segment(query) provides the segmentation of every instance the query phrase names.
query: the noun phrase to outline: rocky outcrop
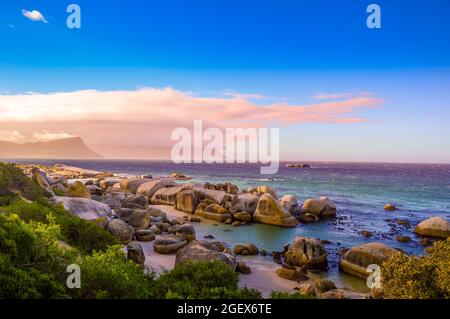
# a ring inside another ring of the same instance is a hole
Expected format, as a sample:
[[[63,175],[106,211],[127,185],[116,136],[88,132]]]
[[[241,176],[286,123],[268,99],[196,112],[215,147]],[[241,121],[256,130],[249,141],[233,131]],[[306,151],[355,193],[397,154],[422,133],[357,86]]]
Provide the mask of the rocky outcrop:
[[[243,244],[239,244],[235,246],[234,245],[233,252],[236,255],[246,255],[244,256],[251,255],[257,255],[259,254],[259,250],[254,244],[250,243],[247,243]]]
[[[107,205],[103,203],[93,200],[84,198],[68,197],[59,197],[55,196],[50,201],[56,204],[62,204],[66,210],[72,214],[81,218],[89,220],[94,220],[100,217],[111,216],[111,208]]]
[[[131,260],[142,267],[144,267],[145,259],[145,255],[141,245],[138,242],[134,241],[128,244],[126,248],[127,248],[127,260]]]
[[[309,278],[305,273],[300,270],[294,267],[290,268],[282,267],[278,269],[277,268],[276,273],[277,275],[282,278],[298,282],[307,281]]]
[[[133,240],[134,236],[134,229],[123,221],[119,219],[114,219],[108,223],[107,229],[112,235],[116,237],[121,244],[126,244]]]
[[[215,220],[220,222],[224,222],[232,217],[228,210],[217,204],[211,204],[207,206],[206,206],[203,211],[197,210],[196,209],[195,214],[204,217],[208,219]]]
[[[184,225],[179,225],[176,231],[176,235],[185,239],[188,243],[196,239],[196,234],[195,229],[192,225],[188,224],[182,224]]]
[[[318,199],[316,198],[308,198],[303,204],[300,215],[300,219],[305,222],[309,222],[317,220],[324,218],[334,218],[336,215],[336,206],[334,202],[327,197],[322,197]]]
[[[298,203],[298,202],[295,196],[293,195],[284,195],[280,200],[281,205],[291,214],[293,215],[297,214],[298,210],[299,210]]]
[[[306,266],[310,269],[326,270],[328,266],[327,258],[327,254],[323,245],[319,240],[314,238],[296,237],[293,242],[289,247],[285,254],[285,262],[290,265],[297,266]]]
[[[186,189],[185,188],[184,186],[173,186],[175,187],[170,187],[162,188],[155,192],[152,197],[151,200],[152,205],[167,205],[176,207],[175,206],[178,193]]]
[[[120,187],[122,191],[126,191],[136,194],[137,191],[140,186],[150,181],[149,179],[139,178],[127,178],[129,179],[124,179],[120,180]]]
[[[256,190],[258,194],[259,195],[270,194],[273,198],[278,199],[278,197],[275,190],[268,186],[264,185],[262,186],[258,186]]]
[[[414,230],[414,232],[418,234],[423,236],[434,237],[446,238],[450,237],[450,222],[443,218],[439,216],[435,216],[425,220],[418,224]]]
[[[127,198],[123,203],[123,207],[127,208],[138,209],[146,209],[148,208],[148,204],[147,199],[144,195],[140,194]]]
[[[116,210],[121,208],[123,203],[127,198],[127,194],[117,190],[114,190],[110,189],[101,196],[101,202],[102,202],[108,205],[111,209],[115,209]]]
[[[189,261],[197,261],[201,260],[206,261],[218,260],[223,262],[234,268],[236,264],[236,260],[233,256],[226,254],[222,252],[213,244],[203,240],[194,240],[186,246],[178,251],[176,257],[175,265],[181,264],[181,263]]]
[[[145,229],[149,227],[151,223],[152,219],[152,217],[150,213],[146,210],[135,210],[131,215],[128,220],[128,224],[136,229]]]
[[[176,184],[174,180],[169,178],[165,178],[163,179],[156,179],[152,180],[140,185],[138,189],[137,190],[137,194],[142,194],[147,197],[148,201],[150,201],[155,192],[163,188],[176,186]]]
[[[398,209],[394,206],[395,205],[390,204],[386,204],[384,207],[384,210],[389,211],[393,211]]]
[[[45,190],[46,194],[46,195],[51,196],[55,196],[55,195],[52,189],[49,184],[48,179],[45,173],[42,172],[36,167],[32,169],[32,180],[38,185]]]
[[[383,262],[392,256],[400,252],[397,250],[381,243],[376,242],[356,246],[347,251],[341,258],[339,264],[340,270],[350,275],[364,279],[372,273],[367,271],[367,267],[372,264],[375,264],[381,266]]]
[[[241,211],[243,212],[239,212],[232,215],[234,220],[242,222],[251,222],[252,220],[252,216],[249,212]]]
[[[182,211],[186,213],[193,214],[198,204],[198,200],[195,194],[192,190],[183,190],[176,194],[176,204],[175,206],[177,210]]]
[[[269,193],[265,193],[259,199],[257,207],[253,216],[253,221],[256,222],[273,225],[287,227],[293,227],[298,225],[298,221]]]
[[[259,196],[255,194],[249,193],[242,193],[238,195],[237,202],[237,211],[239,212],[244,211],[253,214],[255,211],[259,200]]]
[[[140,229],[135,232],[136,240],[146,242],[151,241],[155,239],[155,234],[152,230],[148,229]]]
[[[156,239],[153,243],[153,247],[156,252],[162,254],[171,254],[176,253],[176,252],[187,244],[187,242],[185,239],[175,235],[166,235]]]

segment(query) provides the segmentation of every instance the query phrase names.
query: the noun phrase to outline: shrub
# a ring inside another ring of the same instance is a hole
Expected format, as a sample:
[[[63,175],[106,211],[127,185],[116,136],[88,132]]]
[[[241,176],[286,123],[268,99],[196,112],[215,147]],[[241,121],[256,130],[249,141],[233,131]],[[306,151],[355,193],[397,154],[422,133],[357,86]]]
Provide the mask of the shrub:
[[[131,261],[127,261],[121,245],[115,245],[110,247],[104,252],[94,252],[92,256],[85,256],[80,259],[79,263],[81,270],[81,288],[71,290],[71,294],[73,298],[129,298],[133,299],[140,298],[150,298],[151,292],[154,277],[153,273],[146,274],[138,265]]]
[[[253,298],[251,299],[261,298],[261,294],[257,290],[244,288],[239,290],[238,285],[238,276],[231,267],[220,261],[192,261],[177,265],[173,270],[162,273],[155,283],[153,298],[198,298],[205,299],[234,298]]]
[[[296,292],[293,293],[284,291],[272,291],[271,294],[270,298],[273,299],[315,299],[315,297],[310,295],[303,295]]]
[[[13,164],[5,163],[0,163],[0,196],[4,198],[0,201],[0,206],[6,202],[6,204],[10,204],[12,199],[18,198],[14,191],[18,192],[21,196],[27,199],[31,200],[35,200],[39,198],[44,197],[44,190],[30,179],[17,167]],[[5,200],[9,198],[8,202]]]
[[[78,181],[79,182],[69,185],[67,192],[69,197],[74,197],[91,198],[91,196],[90,192],[84,184]]]
[[[402,254],[396,254],[382,264],[382,290],[380,294],[381,297],[390,298],[415,299],[436,298],[450,298],[450,240],[436,242],[432,247],[427,249],[427,254],[423,256],[409,256]]]

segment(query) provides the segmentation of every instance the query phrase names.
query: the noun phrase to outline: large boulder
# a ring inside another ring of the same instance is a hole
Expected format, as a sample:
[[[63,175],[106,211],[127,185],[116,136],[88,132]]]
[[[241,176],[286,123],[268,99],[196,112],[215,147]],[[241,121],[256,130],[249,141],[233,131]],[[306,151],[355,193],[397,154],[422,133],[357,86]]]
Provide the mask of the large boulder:
[[[196,239],[196,234],[195,229],[192,225],[188,224],[184,224],[182,225],[170,226],[172,227],[176,227],[176,235],[177,235],[185,239],[188,243]]]
[[[183,186],[176,186],[174,187],[170,187],[162,188],[155,192],[152,197],[151,200],[152,205],[164,205],[175,206],[177,197],[177,194],[185,189],[185,187]]]
[[[308,222],[314,220],[317,220],[323,218],[334,218],[336,215],[336,206],[334,202],[327,197],[322,197],[320,198],[309,198],[305,200],[302,206],[300,217],[302,221]],[[316,217],[313,219],[308,215]]]
[[[118,218],[126,222],[128,222],[131,216],[133,215],[134,211],[133,209],[127,208],[121,208],[116,211],[116,213]]]
[[[327,254],[323,245],[318,239],[312,238],[300,237],[296,237],[292,243],[289,247],[285,254],[285,262],[290,265],[297,266],[306,266],[311,269],[326,270],[328,266],[327,259]]]
[[[139,229],[141,230],[136,230],[135,234],[138,241],[142,241],[144,242],[151,241],[155,239],[155,234],[152,230],[148,229]]]
[[[372,273],[366,269],[369,265],[374,264],[381,266],[383,262],[392,256],[400,252],[397,250],[381,243],[377,242],[373,242],[353,247],[349,250],[341,257],[339,265],[341,271],[359,278],[365,279]]]
[[[298,212],[298,202],[295,196],[293,195],[284,195],[280,200],[281,205],[291,214],[294,215]]]
[[[136,229],[145,229],[149,227],[151,223],[152,219],[152,217],[150,213],[146,210],[135,210],[128,219],[128,224]]]
[[[32,172],[32,180],[42,188],[44,189],[48,196],[55,196],[55,195],[49,184],[49,180],[45,173],[41,172],[37,167],[34,167],[31,172]]]
[[[153,247],[156,252],[162,254],[171,254],[176,253],[176,252],[187,244],[187,240],[181,237],[174,235],[166,235],[156,239],[153,243]]]
[[[258,186],[256,190],[259,195],[270,194],[273,198],[278,199],[278,197],[275,190],[268,186],[264,185],[262,186]]]
[[[148,208],[148,204],[147,199],[144,195],[140,194],[127,198],[123,203],[123,207],[127,208],[138,209],[146,209]]]
[[[133,228],[125,223],[125,222],[119,219],[113,219],[113,220],[109,222],[107,226],[107,230],[114,236],[118,239],[121,244],[126,244],[132,241],[134,237],[135,232]]]
[[[193,185],[191,188],[194,192],[196,196],[199,201],[202,201],[206,199],[211,200],[215,203],[219,204],[223,204],[228,201],[232,201],[238,195],[234,194],[229,194],[222,190],[207,189],[202,186]]]
[[[299,282],[306,281],[310,278],[309,277],[301,271],[295,268],[288,268],[282,267],[276,270],[276,274],[280,277],[286,279]]]
[[[121,179],[119,183],[120,183],[120,186],[121,190],[130,192],[136,194],[137,191],[140,186],[150,181],[150,179],[140,178],[128,178],[126,179]]]
[[[249,193],[242,193],[238,195],[237,202],[237,211],[245,211],[251,214],[253,214],[255,211],[259,200],[259,196],[255,194]]]
[[[198,204],[198,200],[195,194],[192,190],[187,189],[179,192],[176,197],[176,209],[182,211],[186,213],[193,214]]]
[[[243,211],[241,212],[240,212],[233,214],[233,220],[239,221],[242,222],[251,222],[252,220],[252,215],[248,212]]]
[[[254,244],[250,243],[247,243],[243,244],[239,244],[235,246],[234,245],[233,252],[236,255],[245,255],[243,256],[252,255],[257,255],[259,254],[259,250]]]
[[[114,190],[110,189],[102,195],[101,199],[101,203],[102,202],[106,204],[112,209],[116,210],[121,208],[124,201],[128,198],[126,193],[120,192],[122,191]]]
[[[137,242],[135,241],[131,241],[127,246],[127,260],[131,260],[142,267],[144,267],[145,259],[145,255],[141,245]]]
[[[85,198],[67,197],[58,197],[56,196],[51,199],[51,202],[58,204],[62,204],[66,210],[72,214],[77,216],[83,219],[90,220],[94,220],[100,217],[111,216],[111,208],[107,205],[103,203],[90,199]]]
[[[204,210],[202,211],[196,210],[195,213],[196,214],[200,216],[204,217],[208,219],[215,220],[220,222],[224,222],[232,217],[228,210],[217,204],[211,204],[207,206],[206,206]]]
[[[257,207],[253,216],[253,221],[256,222],[273,225],[287,227],[293,227],[298,225],[298,221],[269,193],[265,193],[259,199]]]
[[[155,192],[163,188],[176,186],[175,180],[166,178],[164,179],[155,179],[142,184],[141,184],[137,190],[137,194],[142,194],[147,197],[148,201],[150,201]]]
[[[450,237],[450,222],[443,218],[439,216],[434,216],[423,221],[417,225],[414,231],[416,233],[423,236],[447,238]]]
[[[207,261],[218,260],[223,262],[234,268],[236,264],[236,260],[233,256],[226,254],[222,252],[213,244],[203,240],[194,240],[186,246],[178,251],[176,257],[175,265],[181,264],[181,263],[189,261],[200,261],[198,260]]]

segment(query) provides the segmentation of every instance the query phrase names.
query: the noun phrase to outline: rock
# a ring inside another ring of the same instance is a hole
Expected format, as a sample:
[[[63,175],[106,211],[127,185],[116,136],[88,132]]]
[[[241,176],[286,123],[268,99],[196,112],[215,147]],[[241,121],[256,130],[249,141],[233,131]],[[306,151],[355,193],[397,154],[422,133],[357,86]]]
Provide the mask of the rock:
[[[169,227],[167,231],[170,234],[176,234],[181,225],[173,225]]]
[[[303,273],[294,268],[295,269],[292,269],[283,267],[276,270],[276,274],[280,277],[286,279],[299,282],[304,281],[306,281],[310,278]]]
[[[335,284],[332,280],[319,278],[315,280],[315,284],[316,294],[319,295],[325,292],[332,290],[337,289],[336,285]]]
[[[316,296],[315,287],[313,283],[309,281],[306,282],[302,283],[297,287],[297,289],[298,293],[303,296],[307,296],[314,297]]]
[[[110,189],[102,195],[101,199],[101,203],[102,202],[108,205],[111,209],[115,209],[116,210],[122,208],[122,203],[126,200],[127,196],[128,195],[124,193],[119,191],[114,191]]]
[[[215,245],[206,241],[202,240],[194,240],[187,245],[183,248],[178,251],[176,257],[175,265],[178,265],[184,262],[190,261],[207,260],[205,261],[218,260],[230,265],[234,270],[236,262],[234,257],[223,253],[218,250]]]
[[[163,229],[161,230],[167,232],[169,228],[171,225],[168,223],[162,223],[161,229]]]
[[[198,204],[198,200],[195,194],[192,190],[184,190],[180,192],[179,192],[176,197],[176,209],[182,211],[186,213],[193,214]]]
[[[190,217],[189,220],[189,222],[194,223],[200,223],[201,221],[201,219],[197,217]]]
[[[146,242],[151,241],[155,239],[155,234],[152,230],[148,229],[140,229],[135,232],[136,238],[138,241],[142,241]]]
[[[143,184],[141,184],[137,190],[137,194],[142,194],[147,197],[148,201],[150,201],[155,192],[163,188],[176,186],[175,180],[171,179],[156,179],[147,182]]]
[[[320,295],[320,299],[369,299],[369,295],[367,294],[354,292],[343,289],[333,289],[335,290],[330,290],[325,292]]]
[[[123,221],[119,219],[114,219],[108,223],[107,230],[114,236],[118,239],[121,244],[126,244],[133,240],[135,234],[134,229],[130,226],[129,226]]]
[[[179,172],[174,172],[169,175],[172,178],[179,180],[187,180],[192,178],[187,176]]]
[[[143,267],[144,267],[145,259],[145,255],[141,245],[137,242],[135,241],[131,241],[127,246],[127,259],[133,261],[137,264]]]
[[[232,222],[233,222],[231,217],[227,219],[226,219],[224,223],[227,224],[232,224]]]
[[[217,204],[211,204],[207,206],[206,207],[203,212],[198,211],[196,210],[195,214],[204,217],[208,219],[215,220],[221,222],[223,222],[230,218],[231,218],[231,214],[224,208]]]
[[[94,220],[100,217],[111,216],[111,210],[109,206],[103,203],[93,200],[85,198],[67,197],[62,197],[54,196],[50,201],[56,204],[61,204],[65,207],[63,208],[72,214],[86,220]]]
[[[400,242],[410,242],[411,240],[412,239],[408,236],[398,235],[397,237],[396,235],[396,240]]]
[[[253,221],[261,223],[274,225],[286,227],[293,227],[298,225],[298,221],[272,196],[268,193],[264,193],[259,199],[257,207],[253,216]]]
[[[150,181],[149,179],[139,178],[130,178],[126,179],[121,179],[119,183],[120,183],[120,186],[121,190],[130,192],[134,194],[136,194],[139,187],[144,184]]]
[[[35,167],[31,170],[32,176],[32,180],[42,188],[45,190],[47,196],[51,196],[51,197],[55,196],[55,195],[49,184],[48,179],[45,173],[41,172],[37,167]]]
[[[325,218],[334,218],[336,215],[336,207],[333,201],[326,197],[322,197],[318,199],[316,198],[309,198],[304,202],[302,207],[300,216],[301,220],[306,221],[303,217],[306,214],[311,214],[316,216],[320,219]]]
[[[209,234],[207,235],[205,235],[204,238],[209,239],[214,239],[215,237],[213,235]]]
[[[368,238],[373,236],[373,232],[371,232],[367,230],[363,230],[358,233],[364,237]]]
[[[414,231],[416,233],[423,236],[446,238],[450,237],[450,224],[447,220],[442,217],[438,216],[434,216],[423,221],[417,225]]]
[[[428,246],[432,244],[432,241],[428,238],[422,238],[419,240],[419,244],[423,246]]]
[[[155,225],[151,225],[153,226],[150,226],[149,230],[150,230],[157,235],[161,234],[161,229]]]
[[[198,204],[194,212],[194,214],[199,215],[203,215],[205,209],[209,204],[201,202],[201,203]]]
[[[51,186],[51,189],[55,192],[59,194],[63,194],[63,196],[67,196],[68,192],[68,188],[65,184],[61,183],[56,183]]]
[[[113,186],[118,183],[119,183],[120,186],[120,180],[116,179],[110,179],[106,180],[101,180],[99,184],[100,187],[105,190]]]
[[[251,255],[258,255],[259,251],[257,247],[253,244],[249,243],[244,243],[246,244],[239,244],[235,246],[234,245],[233,252],[236,255],[246,255],[244,256]]]
[[[206,199],[211,200],[214,202],[212,203],[220,204],[225,203],[225,202],[233,199],[236,195],[227,194],[225,191],[221,190],[206,189],[202,187],[194,186],[191,189],[193,190],[197,198],[200,202]]]
[[[134,212],[134,210],[130,208],[122,208],[118,210],[117,209],[117,214],[118,218],[126,222],[128,222],[130,218]]]
[[[270,194],[273,198],[278,199],[278,197],[275,191],[271,187],[263,185],[264,186],[258,186],[256,190],[257,190],[258,195]]]
[[[237,211],[244,211],[253,214],[255,211],[259,200],[259,196],[255,194],[247,193],[242,193],[238,195],[237,202]]]
[[[128,223],[128,224],[136,229],[145,229],[149,227],[151,222],[151,217],[150,213],[146,210],[135,210],[129,218]]]
[[[364,279],[372,273],[367,271],[367,266],[374,264],[381,266],[382,263],[390,257],[400,252],[395,249],[378,242],[373,242],[353,247],[350,249],[341,257],[339,265],[340,266],[340,270],[348,274]]]
[[[285,260],[287,264],[295,266],[306,266],[311,269],[326,270],[328,267],[327,254],[323,245],[319,240],[314,238],[296,237],[293,242],[289,247],[285,255]]]
[[[289,168],[308,168],[312,167],[308,164],[300,163],[290,163],[286,164],[286,167]]]
[[[236,267],[236,272],[243,274],[249,274],[251,273],[251,269],[242,261],[238,261]]]
[[[241,226],[241,222],[237,221],[235,221],[231,223],[231,225],[236,227],[237,226]]]
[[[182,224],[184,225],[180,225],[176,233],[179,236],[185,239],[188,243],[196,239],[196,234],[195,230],[193,226],[189,224]]]
[[[174,206],[175,208],[177,196],[181,191],[185,190],[185,186],[176,186],[172,187],[168,187],[162,188],[155,192],[152,197],[150,202],[154,205],[165,205]]]
[[[389,211],[393,211],[398,209],[394,206],[395,205],[390,204],[386,204],[384,207],[384,210]]]
[[[233,219],[237,221],[246,222],[251,222],[252,220],[252,215],[250,213],[243,211],[244,212],[239,212],[232,215]]]
[[[169,254],[176,253],[176,252],[187,244],[187,241],[184,239],[175,235],[166,235],[156,239],[153,243],[153,247],[155,251],[156,252],[162,254]]]
[[[299,207],[298,206],[298,202],[295,196],[293,195],[284,195],[280,200],[281,205],[291,214],[294,215],[298,212]]]
[[[229,183],[225,183],[226,189],[224,190],[228,193],[233,194],[237,194],[239,190],[239,187],[236,185]]]
[[[225,252],[226,246],[225,248],[225,243],[220,241],[214,241],[210,242],[215,248],[217,250],[220,252]],[[231,251],[228,253],[231,254]]]
[[[89,186],[94,185],[94,181],[92,180],[87,180],[84,184],[85,186]]]
[[[177,219],[172,219],[169,224],[172,226],[177,225],[181,225],[181,221],[180,223]]]
[[[300,219],[304,222],[306,222],[306,223],[319,221],[319,217],[316,215],[310,213],[306,213],[302,215]]]
[[[143,210],[148,208],[148,204],[147,199],[144,195],[140,194],[139,194],[126,199],[123,203],[123,207],[128,208],[137,209],[141,209]]]

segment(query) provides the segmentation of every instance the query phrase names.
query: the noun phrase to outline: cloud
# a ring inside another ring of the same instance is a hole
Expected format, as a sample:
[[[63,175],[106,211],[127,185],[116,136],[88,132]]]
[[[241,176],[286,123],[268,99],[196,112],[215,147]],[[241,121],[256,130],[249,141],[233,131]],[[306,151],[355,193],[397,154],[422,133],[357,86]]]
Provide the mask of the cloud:
[[[42,131],[40,132],[36,132],[32,134],[32,140],[46,142],[60,139],[64,139],[73,137],[77,136],[73,135],[63,132],[54,132]]]
[[[36,10],[28,11],[24,9],[22,11],[23,16],[24,16],[30,20],[35,22],[40,21],[46,23],[48,23],[42,13]]]
[[[0,130],[0,141],[12,142],[17,143],[23,142],[25,139],[25,137],[20,133],[16,130],[8,131]]]

